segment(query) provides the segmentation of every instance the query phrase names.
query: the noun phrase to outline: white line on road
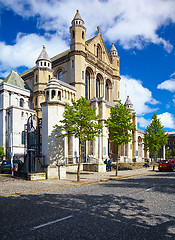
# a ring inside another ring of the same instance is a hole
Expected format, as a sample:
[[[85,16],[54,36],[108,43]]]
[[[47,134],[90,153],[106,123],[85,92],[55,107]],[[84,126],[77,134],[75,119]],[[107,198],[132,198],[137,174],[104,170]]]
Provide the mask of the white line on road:
[[[35,230],[43,227],[49,225],[62,221],[70,218],[74,216],[71,215],[60,219],[58,219],[54,221],[49,222],[44,224],[42,224],[33,228],[33,230]]]
[[[154,189],[156,187],[152,187],[145,190],[146,191],[150,191]]]

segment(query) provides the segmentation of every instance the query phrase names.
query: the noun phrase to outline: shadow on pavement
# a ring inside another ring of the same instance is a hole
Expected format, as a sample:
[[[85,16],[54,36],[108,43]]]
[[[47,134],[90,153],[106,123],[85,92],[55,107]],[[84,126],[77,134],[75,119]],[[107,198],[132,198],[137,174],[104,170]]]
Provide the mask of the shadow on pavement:
[[[55,194],[47,193],[39,195],[31,195],[7,198],[3,207],[1,206],[1,220],[0,230],[2,238],[0,239],[63,239],[67,240],[80,239],[82,240],[87,239],[142,239],[157,240],[174,239],[175,221],[175,217],[167,214],[158,214],[144,206],[144,200],[133,197],[119,196],[115,196],[115,194],[102,193],[96,194],[97,190],[93,191],[93,188],[84,187],[79,194],[78,189],[70,190],[66,194],[60,193]],[[148,180],[144,178],[138,180],[136,179],[131,179],[121,180],[130,188],[145,188],[149,183],[156,186],[159,181],[163,181],[163,176],[159,176],[156,180],[152,175]],[[33,230],[34,227],[57,219],[66,217],[68,216],[73,216],[67,220],[47,226],[37,230]],[[124,187],[121,182],[115,183],[109,183],[105,186],[109,188],[120,187]],[[164,185],[169,184],[172,180],[169,179]],[[169,175],[165,177],[171,177]]]

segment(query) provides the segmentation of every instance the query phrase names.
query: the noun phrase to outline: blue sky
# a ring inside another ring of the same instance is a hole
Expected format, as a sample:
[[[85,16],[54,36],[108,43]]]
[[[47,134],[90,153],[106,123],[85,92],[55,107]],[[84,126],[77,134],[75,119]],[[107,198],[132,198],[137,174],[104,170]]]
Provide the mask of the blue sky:
[[[42,49],[42,45],[44,44],[50,57],[51,57],[69,48],[69,26],[78,8],[87,28],[86,39],[87,40],[97,34],[97,26],[101,26],[101,32],[108,50],[108,52],[113,41],[117,49],[120,59],[121,91],[121,98],[124,103],[127,95],[129,95],[138,116],[138,124],[139,128],[144,129],[150,122],[153,114],[155,111],[167,131],[175,130],[175,0],[108,0],[66,0],[62,1],[54,0],[0,0],[0,77],[6,77],[12,69],[20,73],[28,68],[33,67],[38,56]]]

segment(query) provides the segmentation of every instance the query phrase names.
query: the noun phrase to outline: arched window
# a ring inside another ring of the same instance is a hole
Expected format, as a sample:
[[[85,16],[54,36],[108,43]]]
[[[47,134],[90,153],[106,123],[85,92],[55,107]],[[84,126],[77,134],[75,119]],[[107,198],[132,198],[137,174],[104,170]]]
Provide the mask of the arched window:
[[[35,106],[37,106],[37,100],[38,100],[36,96],[35,101]]]
[[[109,101],[109,84],[110,83],[106,82],[105,91],[105,100],[108,101]]]
[[[61,93],[62,92],[58,91],[58,100],[61,100]]]
[[[51,97],[53,100],[56,94],[55,90],[52,90]]]
[[[20,102],[20,107],[24,107],[24,101],[21,97]]]
[[[98,75],[97,74],[96,83],[96,97],[99,98],[100,96],[100,80]]]
[[[84,39],[84,31],[82,31],[82,39]]]
[[[50,100],[49,99],[49,91],[46,91],[46,101]]]
[[[76,32],[72,31],[72,38],[75,38],[75,33]]]
[[[90,74],[87,70],[86,72],[85,79],[85,97],[87,100],[90,99]]]
[[[58,74],[58,80],[62,81],[62,71],[59,71]]]
[[[35,78],[37,84],[38,80],[38,75],[36,75],[36,80]]]
[[[102,49],[100,45],[98,43],[97,48],[97,58],[99,58],[99,60],[102,60]]]

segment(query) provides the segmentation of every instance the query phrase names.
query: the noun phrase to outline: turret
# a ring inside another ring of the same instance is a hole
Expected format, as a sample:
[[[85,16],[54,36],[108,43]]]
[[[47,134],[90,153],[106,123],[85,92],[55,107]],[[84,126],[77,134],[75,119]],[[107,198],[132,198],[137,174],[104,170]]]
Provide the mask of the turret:
[[[40,117],[42,117],[42,110],[40,104],[42,102],[44,102],[44,90],[48,82],[52,77],[53,73],[51,60],[50,59],[46,51],[46,49],[44,45],[43,44],[43,48],[39,56],[36,61],[36,67],[34,70],[34,85],[33,98],[33,102],[34,108],[37,112],[37,116]]]
[[[43,48],[37,60],[36,61],[36,66],[39,67],[43,68],[47,68],[51,69],[52,68],[51,61],[46,51],[46,49],[44,45],[43,44]]]
[[[109,56],[111,60],[111,64],[112,63],[114,67],[118,72],[119,74],[119,59],[121,58],[119,58],[117,50],[114,44],[113,42],[111,48],[109,52]]]
[[[79,10],[77,10],[77,12],[74,17],[71,23],[72,24],[70,28],[71,40],[71,45],[70,47],[72,51],[75,50],[80,50],[84,51],[85,49],[85,38],[86,28],[84,26],[84,22],[79,13]]]
[[[125,107],[131,110],[132,113],[134,110],[133,105],[131,101],[129,96],[128,95],[124,105]]]
[[[58,79],[57,79],[53,77],[54,78],[50,79],[45,89],[45,102],[50,101],[61,101],[62,99],[62,88],[60,84],[59,83]]]

